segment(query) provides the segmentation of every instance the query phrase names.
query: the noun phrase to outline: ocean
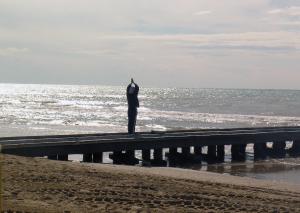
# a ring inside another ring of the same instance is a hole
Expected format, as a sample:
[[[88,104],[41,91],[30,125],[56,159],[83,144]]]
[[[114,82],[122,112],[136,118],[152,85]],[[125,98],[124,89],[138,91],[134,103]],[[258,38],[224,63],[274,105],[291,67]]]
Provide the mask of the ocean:
[[[140,85],[139,97],[140,103],[138,114],[136,131],[167,130],[201,128],[221,128],[275,126],[300,126],[300,90],[271,90],[249,89],[204,89],[182,88],[147,88]],[[43,135],[54,134],[90,133],[113,132],[127,132],[127,116],[126,85],[120,86],[57,85],[0,84],[0,136]],[[204,166],[200,168],[211,171],[258,178],[300,183],[300,160],[299,158],[268,160],[263,163],[246,162],[242,164],[225,163],[221,165]],[[249,152],[250,161],[253,153]]]

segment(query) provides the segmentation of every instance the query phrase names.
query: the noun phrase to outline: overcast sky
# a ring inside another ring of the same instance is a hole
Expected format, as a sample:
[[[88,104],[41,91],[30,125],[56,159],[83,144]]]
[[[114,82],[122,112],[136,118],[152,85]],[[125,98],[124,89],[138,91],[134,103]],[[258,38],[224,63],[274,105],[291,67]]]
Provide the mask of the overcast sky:
[[[97,84],[102,85],[126,85],[132,76],[141,86],[154,87],[264,88],[300,89],[300,0],[21,0],[0,0],[0,82],[5,83]]]

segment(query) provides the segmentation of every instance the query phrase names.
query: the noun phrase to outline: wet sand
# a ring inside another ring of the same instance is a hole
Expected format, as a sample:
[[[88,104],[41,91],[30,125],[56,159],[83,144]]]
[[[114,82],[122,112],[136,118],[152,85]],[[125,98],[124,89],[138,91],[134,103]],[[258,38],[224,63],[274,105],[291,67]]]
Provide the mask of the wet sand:
[[[37,212],[300,212],[300,185],[258,180],[245,177],[238,177],[207,172],[172,168],[147,168],[101,164],[92,164],[54,161],[38,158],[27,158],[0,154],[2,170],[2,211]]]

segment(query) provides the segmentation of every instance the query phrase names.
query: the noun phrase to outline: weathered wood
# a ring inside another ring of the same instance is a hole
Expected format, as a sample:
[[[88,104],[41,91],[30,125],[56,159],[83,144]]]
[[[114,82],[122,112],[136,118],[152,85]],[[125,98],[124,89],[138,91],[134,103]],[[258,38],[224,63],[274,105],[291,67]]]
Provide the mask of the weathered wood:
[[[129,158],[135,158],[135,150],[127,150],[126,153]]]
[[[182,152],[183,156],[188,156],[190,153],[190,147],[182,147]]]
[[[112,159],[114,164],[119,164],[120,163],[120,159],[122,154],[122,151],[114,151],[113,153],[109,155],[109,158]]]
[[[169,150],[169,154],[170,156],[178,154],[177,153],[177,147],[175,148],[170,148]]]
[[[142,159],[145,161],[149,161],[150,163],[151,155],[151,150],[149,149],[145,149],[147,150],[142,150]]]
[[[114,152],[114,153],[109,155],[109,156],[113,161],[114,164],[121,164],[130,165],[134,165],[139,163],[139,160],[132,155],[132,152],[127,152],[123,153],[122,151],[117,151],[119,152]]]
[[[101,152],[96,152],[98,153],[93,153],[93,162],[96,163],[102,163],[103,161],[103,153]]]
[[[225,145],[217,145],[217,161],[220,162],[224,162],[225,158]]]
[[[92,153],[86,153],[88,154],[83,154],[83,162],[92,162]]]
[[[286,148],[286,142],[284,141],[274,141],[272,145],[272,156],[275,157],[284,157],[286,153],[285,146]]]
[[[154,151],[153,155],[154,159],[151,161],[151,165],[158,166],[166,166],[167,164],[168,163],[164,160],[163,159],[163,149],[161,148],[157,148],[159,149],[154,149]]]
[[[163,160],[163,151],[160,147],[160,149],[154,149],[154,153],[153,154],[154,158],[155,159],[153,160],[158,162]]]
[[[99,139],[107,139],[126,138],[135,140],[135,137],[127,134],[128,133],[103,133],[101,134],[85,134],[63,135],[57,135],[35,136],[9,137],[4,137],[0,138],[0,144],[12,144],[37,143],[60,142],[80,142],[91,141]],[[168,135],[173,137],[180,136],[206,135],[213,134],[259,134],[263,132],[268,133],[277,132],[296,131],[300,131],[300,127],[263,127],[259,128],[239,128],[217,129],[213,130],[207,129],[185,130],[179,130],[159,132],[155,131],[151,132],[141,132],[136,134],[137,137],[143,136],[152,137],[159,137]]]
[[[208,159],[209,162],[213,162],[217,160],[217,155],[216,150],[217,152],[216,147],[217,149],[216,145],[209,145],[207,149],[207,153]]]
[[[246,159],[246,144],[235,144],[231,146],[231,149],[232,161],[245,161]]]
[[[213,131],[193,132],[193,134],[186,133],[182,134],[164,133],[166,134],[138,134],[134,136],[130,136],[123,134],[114,134],[95,137],[87,140],[82,137],[79,139],[73,136],[73,139],[67,138],[54,139],[58,141],[44,141],[42,138],[29,141],[23,143],[21,139],[17,141],[1,141],[2,149],[2,153],[30,156],[42,156],[72,154],[93,153],[94,149],[100,152],[106,152],[128,150],[142,150],[149,149],[172,148],[186,146],[210,146],[236,144],[259,143],[264,143],[267,141],[283,141],[300,140],[300,127],[296,128],[284,129],[279,128],[277,132],[274,128],[269,130],[265,129],[253,131],[231,130],[225,131]]]
[[[68,155],[58,155],[57,158],[58,160],[63,161],[68,161]]]
[[[197,155],[201,155],[202,153],[202,147],[200,146],[194,146],[194,154]]]
[[[53,160],[57,160],[57,155],[49,155],[48,158],[49,159]]]
[[[290,155],[295,157],[300,156],[300,140],[296,140],[294,141],[293,142],[291,149],[290,147],[289,153]]]
[[[254,146],[254,160],[259,160],[266,159],[267,155],[267,148],[266,143],[255,143]]]

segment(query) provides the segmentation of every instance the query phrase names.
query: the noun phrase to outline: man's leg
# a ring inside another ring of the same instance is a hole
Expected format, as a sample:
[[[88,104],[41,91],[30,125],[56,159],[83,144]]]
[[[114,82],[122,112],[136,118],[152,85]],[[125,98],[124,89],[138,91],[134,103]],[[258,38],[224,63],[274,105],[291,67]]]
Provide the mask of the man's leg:
[[[134,116],[133,129],[133,133],[135,133],[136,122],[137,116],[137,110],[136,108],[134,112]]]
[[[136,121],[137,111],[136,109],[128,109],[128,132],[129,134],[133,134],[135,131],[135,125]]]
[[[132,118],[131,113],[129,108],[128,110],[128,134],[132,134],[133,130],[132,129]]]

